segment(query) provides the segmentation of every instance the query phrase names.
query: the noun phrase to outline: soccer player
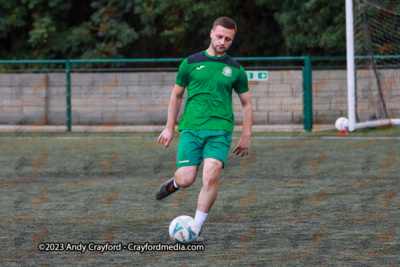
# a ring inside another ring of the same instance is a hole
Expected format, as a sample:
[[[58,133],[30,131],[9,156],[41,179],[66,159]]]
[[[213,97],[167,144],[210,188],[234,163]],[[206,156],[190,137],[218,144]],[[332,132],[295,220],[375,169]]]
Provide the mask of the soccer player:
[[[156,192],[156,199],[160,200],[175,192],[180,188],[186,188],[194,183],[200,164],[204,160],[202,180],[203,184],[199,195],[195,219],[201,228],[217,196],[219,177],[225,163],[232,140],[231,136],[234,126],[234,116],[232,108],[232,88],[238,94],[242,106],[243,128],[242,135],[237,146],[233,151],[234,154],[243,156],[249,153],[252,122],[252,106],[246,73],[242,66],[226,54],[235,36],[237,29],[236,23],[228,17],[221,17],[216,20],[210,33],[211,43],[208,49],[189,56],[181,63],[169,103],[167,125],[157,140],[167,148],[173,138],[175,123],[180,107],[185,88],[187,88],[187,98],[183,114],[177,129],[181,132],[177,155],[177,169],[174,177],[161,185]],[[196,241],[204,240],[200,235]]]

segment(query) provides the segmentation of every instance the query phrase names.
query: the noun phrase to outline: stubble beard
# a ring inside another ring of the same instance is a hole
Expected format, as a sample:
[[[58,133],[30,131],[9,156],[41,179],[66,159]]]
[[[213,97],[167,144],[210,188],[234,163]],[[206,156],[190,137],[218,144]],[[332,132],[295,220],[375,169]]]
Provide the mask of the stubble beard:
[[[212,46],[211,46],[214,51],[216,55],[220,55],[223,56],[228,49],[225,48],[225,47],[222,49],[218,49],[218,47],[212,44]]]

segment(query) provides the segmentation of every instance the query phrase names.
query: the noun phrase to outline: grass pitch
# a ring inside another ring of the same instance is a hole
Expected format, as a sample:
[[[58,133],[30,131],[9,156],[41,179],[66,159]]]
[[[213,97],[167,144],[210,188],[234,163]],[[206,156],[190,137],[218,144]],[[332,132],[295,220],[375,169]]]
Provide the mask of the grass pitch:
[[[255,133],[251,145],[251,153],[243,158],[230,154],[220,179],[218,198],[203,227],[205,252],[105,252],[39,252],[38,244],[44,242],[81,243],[169,243],[168,226],[173,218],[180,215],[194,216],[201,183],[201,171],[193,185],[161,201],[155,200],[154,193],[160,184],[174,175],[179,132],[167,150],[156,142],[159,133],[81,133],[45,133],[1,134],[0,179],[2,201],[0,237],[2,242],[0,261],[3,266],[91,266],[95,265],[116,266],[136,265],[151,266],[366,266],[400,266],[399,219],[400,166],[399,161],[400,129],[360,131],[339,139],[334,131],[312,134]],[[238,142],[237,137],[232,144],[231,152]]]

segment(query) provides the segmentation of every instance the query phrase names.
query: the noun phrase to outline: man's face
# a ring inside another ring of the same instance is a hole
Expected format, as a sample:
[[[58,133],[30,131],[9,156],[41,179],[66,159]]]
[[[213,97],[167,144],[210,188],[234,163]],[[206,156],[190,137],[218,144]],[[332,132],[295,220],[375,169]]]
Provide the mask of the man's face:
[[[212,29],[210,35],[211,41],[211,45],[214,50],[217,54],[224,54],[229,48],[232,43],[233,39],[234,39],[235,31],[234,29],[228,29],[219,25],[214,29]]]

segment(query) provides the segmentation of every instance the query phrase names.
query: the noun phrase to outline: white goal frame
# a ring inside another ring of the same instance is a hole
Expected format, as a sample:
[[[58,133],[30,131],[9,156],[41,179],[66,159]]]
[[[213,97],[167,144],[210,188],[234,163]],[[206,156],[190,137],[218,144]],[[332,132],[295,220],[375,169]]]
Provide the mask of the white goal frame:
[[[353,11],[353,0],[346,0],[346,39],[347,73],[348,109],[349,131],[352,132],[357,129],[376,127],[387,125],[400,125],[400,119],[389,119],[369,121],[362,122],[356,123],[355,98],[355,76],[354,69],[355,71],[354,56],[354,46]]]

